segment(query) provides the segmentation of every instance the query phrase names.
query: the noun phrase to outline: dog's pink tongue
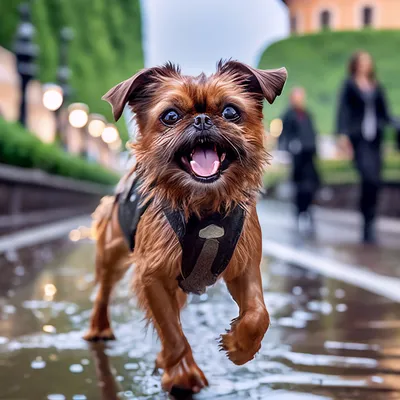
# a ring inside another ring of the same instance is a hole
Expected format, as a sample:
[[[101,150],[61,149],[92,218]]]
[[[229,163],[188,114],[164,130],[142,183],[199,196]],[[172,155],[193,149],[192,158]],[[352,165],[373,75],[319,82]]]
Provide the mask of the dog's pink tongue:
[[[204,149],[200,147],[196,147],[192,155],[192,159],[190,162],[191,167],[194,173],[199,176],[206,177],[214,175],[218,170],[220,165],[220,161],[217,152],[211,149]]]

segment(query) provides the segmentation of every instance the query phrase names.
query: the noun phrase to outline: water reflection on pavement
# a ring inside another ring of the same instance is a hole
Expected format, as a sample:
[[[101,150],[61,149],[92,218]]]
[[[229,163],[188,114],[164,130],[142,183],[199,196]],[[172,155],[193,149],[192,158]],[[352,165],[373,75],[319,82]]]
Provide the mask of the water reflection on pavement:
[[[206,399],[324,400],[328,399],[391,400],[400,399],[400,337],[399,306],[386,299],[273,259],[264,259],[263,264],[265,299],[272,317],[272,325],[264,340],[262,349],[255,360],[242,367],[234,366],[218,350],[217,339],[237,312],[237,308],[222,284],[218,284],[201,297],[193,296],[183,314],[183,325],[197,360],[209,379],[210,388],[194,398]],[[167,399],[160,387],[160,378],[152,374],[159,345],[151,329],[147,330],[129,290],[129,275],[120,285],[111,310],[117,341],[106,345],[99,344],[89,345],[80,338],[88,324],[93,293],[93,243],[86,241],[71,244],[65,241],[20,252],[10,252],[0,258],[1,281],[0,286],[0,399],[18,400],[107,399]]]

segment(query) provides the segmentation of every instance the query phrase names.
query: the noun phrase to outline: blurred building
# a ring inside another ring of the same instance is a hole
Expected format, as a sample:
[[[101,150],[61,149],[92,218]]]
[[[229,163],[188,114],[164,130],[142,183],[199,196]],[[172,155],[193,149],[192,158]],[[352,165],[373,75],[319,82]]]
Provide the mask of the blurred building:
[[[289,7],[291,32],[294,34],[304,34],[328,30],[354,30],[366,28],[383,29],[400,29],[400,0],[281,0]]]

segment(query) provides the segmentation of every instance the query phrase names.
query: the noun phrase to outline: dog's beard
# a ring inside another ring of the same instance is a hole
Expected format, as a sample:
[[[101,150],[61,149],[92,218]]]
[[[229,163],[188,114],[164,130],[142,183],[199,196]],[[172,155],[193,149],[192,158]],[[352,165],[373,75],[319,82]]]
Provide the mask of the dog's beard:
[[[135,147],[137,159],[138,171],[144,179],[143,192],[156,200],[170,204],[174,208],[182,208],[188,214],[194,212],[199,214],[203,211],[215,211],[228,210],[236,204],[246,207],[249,201],[253,200],[261,184],[262,173],[267,159],[267,154],[261,140],[256,140],[259,136],[254,133],[250,136],[255,140],[245,140],[246,136],[237,128],[231,131],[219,129],[216,125],[205,131],[198,131],[190,124],[181,129],[181,131],[157,136],[148,149],[140,140]]]

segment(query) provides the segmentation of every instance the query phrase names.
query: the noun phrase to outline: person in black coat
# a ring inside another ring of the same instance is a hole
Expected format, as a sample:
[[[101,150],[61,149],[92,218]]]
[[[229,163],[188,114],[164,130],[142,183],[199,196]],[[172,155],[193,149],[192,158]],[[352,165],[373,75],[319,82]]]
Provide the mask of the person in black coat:
[[[290,98],[290,106],[283,116],[283,130],[279,140],[279,144],[280,148],[289,152],[292,157],[292,179],[295,190],[295,197],[296,213],[299,231],[306,230],[307,233],[314,234],[314,223],[312,213],[310,207],[312,203],[320,181],[315,165],[314,160],[316,153],[316,133],[312,117],[306,108],[306,97],[304,88],[296,88],[292,90]]]
[[[371,56],[366,52],[361,51],[354,54],[350,61],[348,78],[344,81],[339,98],[336,132],[339,136],[338,145],[342,150],[353,156],[354,162],[361,179],[361,193],[359,206],[363,217],[363,234],[362,238],[365,243],[373,243],[376,239],[374,225],[377,209],[379,191],[381,186],[382,153],[381,155],[383,136],[386,125],[392,122],[386,100],[384,89],[377,80],[373,61]]]

